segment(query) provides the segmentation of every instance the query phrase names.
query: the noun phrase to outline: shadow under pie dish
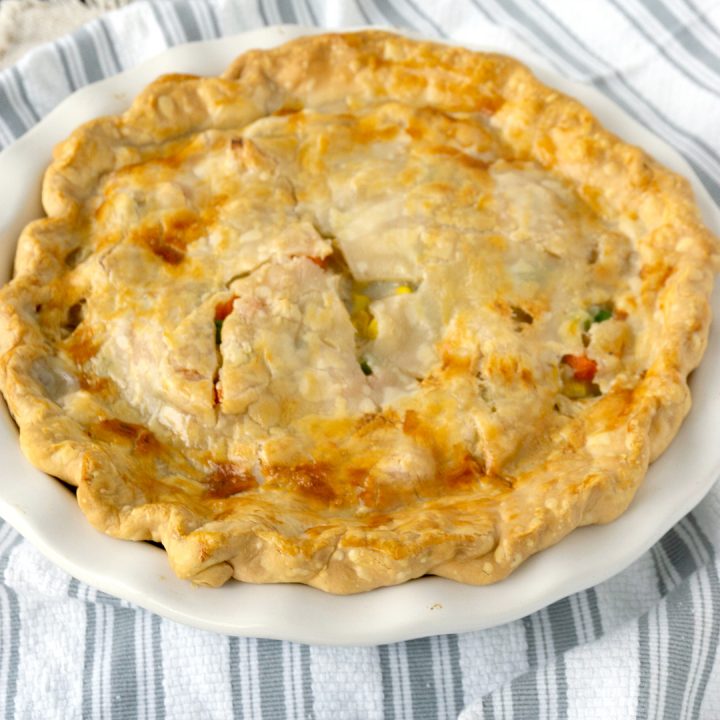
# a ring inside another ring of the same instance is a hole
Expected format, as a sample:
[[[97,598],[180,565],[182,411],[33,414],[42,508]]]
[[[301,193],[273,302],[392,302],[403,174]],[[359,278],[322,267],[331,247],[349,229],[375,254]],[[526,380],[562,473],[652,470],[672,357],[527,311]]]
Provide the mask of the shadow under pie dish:
[[[689,407],[686,375],[698,363],[706,342],[715,245],[700,220],[686,182],[603,130],[581,105],[541,85],[522,65],[507,58],[369,32],[311,37],[240,57],[220,79],[169,75],[153,83],[123,116],[90,122],[59,146],[42,188],[47,218],[28,225],[18,244],[15,279],[0,293],[0,381],[27,455],[40,468],[77,486],[80,506],[95,526],[116,537],[161,541],[178,576],[214,586],[233,576],[252,582],[301,582],[342,594],[388,585],[431,573],[471,583],[493,582],[579,525],[611,520],[626,508],[651,461],[667,445]]]

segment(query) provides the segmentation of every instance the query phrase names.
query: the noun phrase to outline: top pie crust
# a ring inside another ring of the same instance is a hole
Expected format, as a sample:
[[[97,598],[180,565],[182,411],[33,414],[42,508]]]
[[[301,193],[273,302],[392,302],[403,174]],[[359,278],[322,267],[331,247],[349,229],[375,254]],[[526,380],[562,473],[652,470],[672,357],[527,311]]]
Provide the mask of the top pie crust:
[[[702,224],[687,182],[607,132],[582,105],[541,84],[514,59],[373,32],[308,37],[238,58],[221,78],[168,75],[151,84],[123,115],[88,122],[58,146],[42,187],[46,218],[30,223],[19,240],[14,278],[0,293],[0,387],[17,422],[24,451],[39,468],[76,486],[79,504],[94,526],[116,537],[161,542],[178,576],[217,586],[231,577],[254,582],[300,582],[341,594],[394,584],[429,573],[471,583],[492,583],[579,525],[611,521],[626,508],[652,460],[668,445],[690,405],[686,376],[699,363],[707,337],[716,242]]]

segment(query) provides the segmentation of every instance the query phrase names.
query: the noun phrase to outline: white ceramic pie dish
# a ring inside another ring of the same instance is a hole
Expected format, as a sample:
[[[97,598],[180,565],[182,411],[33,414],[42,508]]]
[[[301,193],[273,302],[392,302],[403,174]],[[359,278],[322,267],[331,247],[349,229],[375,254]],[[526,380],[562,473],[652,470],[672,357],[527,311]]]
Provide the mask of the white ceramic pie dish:
[[[560,598],[600,582],[628,566],[702,499],[720,473],[720,450],[714,433],[720,419],[720,378],[712,370],[720,358],[720,332],[714,328],[703,364],[692,376],[695,406],[669,450],[653,465],[629,510],[613,524],[579,529],[557,545],[530,559],[505,581],[491,586],[471,587],[434,577],[354,596],[335,597],[305,586],[228,584],[219,589],[196,588],[172,575],[164,552],[150,544],[119,541],[96,532],[83,517],[71,492],[61,483],[34,469],[24,458],[18,446],[17,431],[3,403],[0,409],[0,514],[54,562],[84,582],[180,622],[223,633],[332,644],[376,644],[441,633],[483,629],[524,616]],[[6,203],[0,222],[0,282],[9,278],[16,239],[24,224],[41,214],[39,199],[40,181],[53,147],[79,124],[98,115],[122,112],[136,93],[161,72],[219,73],[235,56],[252,47],[269,47],[312,30],[281,26],[218,40],[175,47],[130,71],[79,90],[0,156],[0,195]],[[720,213],[683,159],[594,89],[570,82],[545,70],[534,57],[521,56],[546,82],[581,100],[614,132],[649,151],[663,163],[691,178],[707,223],[720,233]],[[717,316],[720,299],[716,291],[713,304]]]

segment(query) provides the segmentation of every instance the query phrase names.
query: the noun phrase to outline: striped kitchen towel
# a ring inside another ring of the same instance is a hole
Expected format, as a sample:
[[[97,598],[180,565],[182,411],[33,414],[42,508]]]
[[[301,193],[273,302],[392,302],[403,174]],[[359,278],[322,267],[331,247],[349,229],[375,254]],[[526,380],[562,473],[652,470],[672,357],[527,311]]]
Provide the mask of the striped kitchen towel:
[[[696,510],[681,521],[629,569],[609,581],[558,602],[522,620],[481,632],[441,636],[370,648],[308,646],[278,641],[225,637],[176,624],[82,584],[51,564],[6,524],[0,523],[0,713],[6,719],[131,718],[311,718],[360,720],[401,718],[534,719],[720,718],[720,662],[716,656],[720,624],[720,584],[716,554],[720,544],[720,488],[715,488]],[[284,22],[329,27],[381,24],[413,29],[426,35],[520,52],[528,46],[566,76],[591,83],[684,154],[714,198],[720,203],[720,4],[713,0],[528,0],[421,1],[417,0],[177,0],[137,2],[102,17],[51,44],[39,47],[0,75],[0,145],[7,146],[77,87],[136,64],[170,45]]]

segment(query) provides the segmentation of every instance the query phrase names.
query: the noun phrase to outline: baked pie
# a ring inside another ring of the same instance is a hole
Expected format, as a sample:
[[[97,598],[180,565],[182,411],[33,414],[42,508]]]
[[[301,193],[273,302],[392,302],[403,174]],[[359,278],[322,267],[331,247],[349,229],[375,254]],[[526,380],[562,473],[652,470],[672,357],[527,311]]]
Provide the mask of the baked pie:
[[[24,453],[42,470],[76,487],[79,505],[95,527],[117,538],[161,542],[177,575],[213,587],[229,580],[305,583],[335,593],[352,593],[432,574],[474,584],[494,582],[580,525],[609,522],[625,510],[649,466],[670,441],[691,405],[686,376],[698,364],[706,344],[716,244],[700,218],[687,182],[603,129],[586,108],[540,83],[523,65],[509,58],[374,31],[306,37],[277,48],[242,54],[221,77],[165,76],[152,83],[123,115],[89,121],[58,146],[42,185],[45,217],[28,225],[18,243],[14,278],[0,293],[0,386],[17,424]]]

